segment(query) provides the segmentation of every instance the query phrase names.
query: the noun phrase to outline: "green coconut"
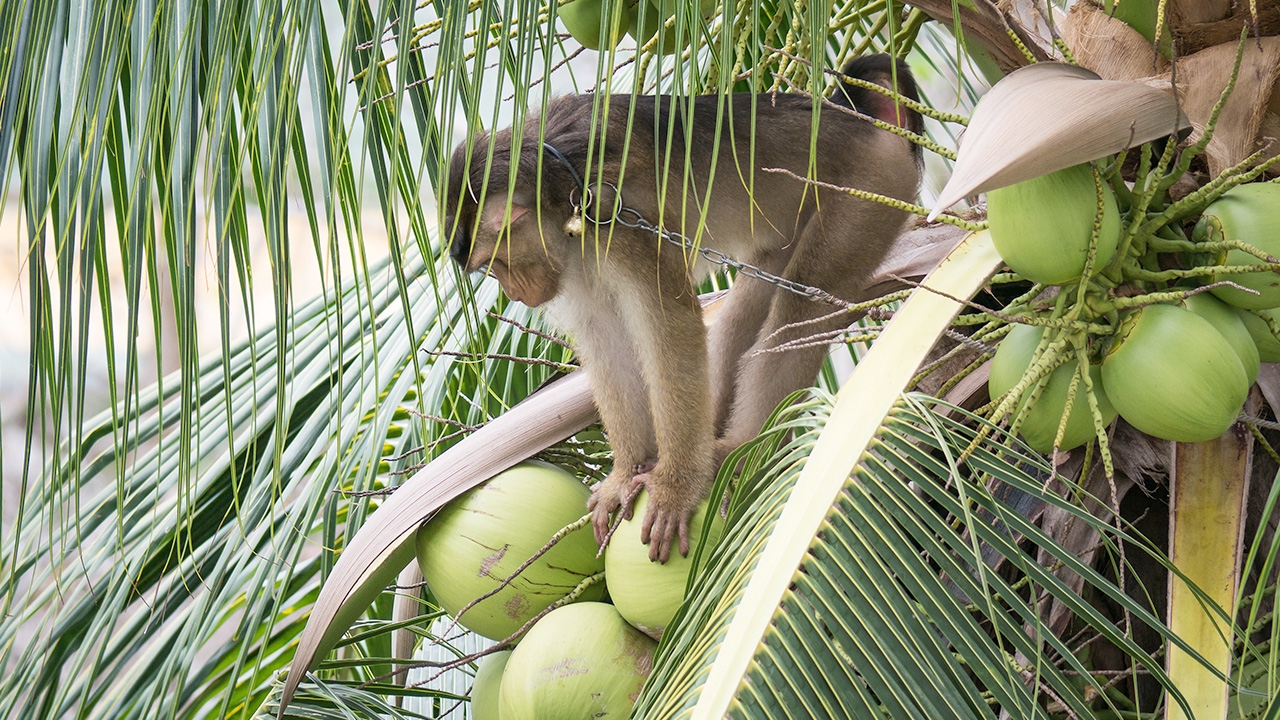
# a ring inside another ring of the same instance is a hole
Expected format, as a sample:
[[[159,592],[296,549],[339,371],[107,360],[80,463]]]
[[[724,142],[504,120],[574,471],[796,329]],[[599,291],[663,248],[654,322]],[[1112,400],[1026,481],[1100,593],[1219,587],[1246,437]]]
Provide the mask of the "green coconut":
[[[1274,319],[1280,320],[1280,315],[1274,310],[1251,311],[1236,307],[1236,312],[1240,316],[1252,338],[1258,350],[1260,361],[1269,363],[1280,362],[1280,340],[1272,332],[1264,319],[1255,313],[1260,313],[1270,316]]]
[[[1239,313],[1240,309],[1227,304],[1208,293],[1200,293],[1185,299],[1183,305],[1194,313],[1207,320],[1228,341],[1239,358],[1246,375],[1247,385],[1252,385],[1256,379],[1260,368],[1260,356],[1257,345]]]
[[[628,31],[640,48],[649,42],[658,31],[659,27],[675,16],[680,6],[693,7],[687,0],[639,0],[632,6],[632,14]],[[701,22],[691,14],[685,14],[683,29],[678,34],[675,24],[664,30],[663,43],[657,51],[661,54],[668,54],[686,45],[691,31],[690,25]],[[698,0],[697,9],[703,19],[708,19],[714,14],[719,4],[719,0]],[[644,15],[641,19],[642,6]]]
[[[447,612],[456,617],[466,605],[498,587],[505,578],[548,543],[555,533],[584,516],[590,492],[573,474],[543,462],[526,462],[506,471],[452,501],[420,528],[417,534],[417,557],[430,592]],[[596,557],[597,548],[589,525],[567,535],[503,589],[467,610],[458,620],[465,628],[496,641],[509,637],[535,615],[573,590],[582,580],[603,570],[603,560]],[[603,583],[590,587],[582,599],[597,599],[603,595]]]
[[[1193,232],[1193,239],[1199,242],[1214,240],[1241,241],[1253,246],[1274,257],[1280,256],[1280,186],[1273,183],[1253,183],[1234,188],[1206,207]],[[1229,304],[1248,309],[1266,309],[1280,307],[1280,272],[1257,272],[1238,274],[1214,274],[1213,281],[1229,281],[1258,292],[1253,293],[1230,286],[1214,287],[1211,292]],[[1263,265],[1262,260],[1242,250],[1232,249],[1225,255],[1224,265]],[[1222,228],[1222,234],[1218,235],[1211,218],[1215,218]]]
[[[470,695],[471,703],[471,711],[470,716],[472,720],[500,720],[500,688],[505,668],[513,651],[509,650],[494,652],[480,660],[474,679]]]
[[[570,34],[584,47],[597,50],[615,48],[625,35],[632,21],[631,10],[625,0],[571,0],[561,4],[558,10],[558,17]],[[602,18],[607,7],[612,11],[611,21],[612,31],[606,35],[602,31]]]
[[[671,15],[665,14],[663,9],[659,7],[649,0],[639,0],[633,9],[628,32],[636,42],[638,48],[644,47],[657,33],[659,29]],[[675,51],[678,45],[682,47],[684,42],[680,40],[676,31],[673,27],[663,29],[663,39],[660,46],[655,46],[655,51],[659,54],[669,54]]]
[[[599,718],[627,718],[651,669],[656,642],[628,624],[611,604],[584,602],[560,607],[539,620],[513,652],[504,671],[500,694],[502,720],[591,720]]]
[[[1183,307],[1161,304],[1137,308],[1123,317],[1102,367],[1102,376],[1109,397],[1123,418],[1141,431],[1160,438],[1181,442],[1197,442],[1216,438],[1230,427],[1240,412],[1249,388],[1244,368],[1235,350],[1210,322]]]
[[[1052,452],[1072,380],[1078,369],[1078,363],[1073,360],[1057,368],[1038,384],[1042,389],[1035,403],[1028,408],[1026,402],[1034,388],[1028,388],[1013,412],[1022,416],[1019,432],[1029,446],[1042,454]],[[993,399],[1004,395],[1020,381],[1031,364],[1044,328],[1027,325],[1016,325],[1001,342],[992,361],[989,380],[989,393]],[[1083,384],[1079,383],[1059,450],[1069,450],[1089,442],[1095,435],[1094,424]],[[1100,366],[1094,365],[1090,367],[1090,376],[1103,420],[1108,424],[1115,418],[1116,412],[1103,388]]]
[[[687,557],[674,551],[665,565],[649,561],[649,547],[640,542],[641,525],[648,503],[647,493],[642,492],[636,502],[632,519],[623,521],[611,539],[604,556],[606,577],[611,600],[621,615],[632,625],[657,640],[669,624],[683,601],[696,549],[692,546]],[[707,505],[705,500],[690,518],[689,536],[695,544],[702,536]],[[716,512],[708,542],[714,545],[723,533],[723,519]]]
[[[987,192],[987,210],[992,240],[997,250],[1008,266],[1028,280],[1050,284],[1063,284],[1079,278],[1084,270],[1096,212],[1097,198],[1091,167],[1086,163]],[[1114,256],[1121,234],[1120,217],[1114,194],[1105,181],[1102,185],[1105,207],[1094,270],[1100,270]]]

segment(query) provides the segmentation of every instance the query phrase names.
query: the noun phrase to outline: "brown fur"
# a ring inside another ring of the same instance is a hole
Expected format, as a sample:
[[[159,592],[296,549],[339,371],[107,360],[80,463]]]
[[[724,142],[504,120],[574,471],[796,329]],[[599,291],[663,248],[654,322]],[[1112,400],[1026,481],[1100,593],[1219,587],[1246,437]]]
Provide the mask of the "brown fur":
[[[688,551],[688,518],[707,493],[718,465],[730,451],[757,434],[766,418],[786,395],[813,382],[825,351],[821,347],[778,353],[756,351],[847,323],[849,317],[768,338],[778,328],[828,313],[833,309],[740,275],[711,329],[705,329],[693,285],[707,270],[706,262],[646,232],[619,224],[586,225],[583,237],[566,236],[564,225],[572,214],[573,173],[551,153],[538,151],[544,142],[558,149],[594,189],[598,177],[619,187],[623,203],[647,219],[741,260],[855,302],[862,299],[863,282],[904,224],[904,213],[761,169],[782,168],[826,182],[911,201],[918,187],[918,154],[910,143],[836,108],[821,109],[816,147],[810,148],[813,101],[795,95],[739,95],[676,99],[641,96],[568,96],[551,99],[542,118],[532,117],[523,125],[514,183],[509,183],[514,140],[511,128],[460,145],[451,161],[445,228],[450,233],[453,255],[469,272],[487,267],[511,298],[545,309],[550,318],[571,335],[592,377],[592,387],[614,450],[615,469],[591,497],[598,541],[606,533],[610,515],[639,483],[651,494],[641,538],[651,543],[651,558],[665,560],[676,537],[682,554]],[[920,119],[870,90],[849,89],[840,101],[918,131]],[[888,86],[889,59],[877,56],[857,60],[845,72]],[[901,62],[896,70],[901,94],[915,98],[910,76]],[[608,121],[593,131],[593,103]]]

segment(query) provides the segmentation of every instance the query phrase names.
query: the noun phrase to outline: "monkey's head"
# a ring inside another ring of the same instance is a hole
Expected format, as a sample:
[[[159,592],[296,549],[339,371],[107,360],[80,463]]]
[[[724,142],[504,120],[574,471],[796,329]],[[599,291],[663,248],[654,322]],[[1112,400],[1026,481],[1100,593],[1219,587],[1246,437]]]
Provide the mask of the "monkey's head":
[[[513,182],[511,172],[512,132],[508,129],[494,134],[490,154],[490,136],[482,131],[456,148],[450,160],[448,193],[442,203],[444,218],[443,229],[450,246],[450,255],[467,272],[484,272],[496,278],[508,296],[531,307],[543,304],[557,294],[564,264],[566,239],[561,229],[569,214],[567,190],[563,201],[549,199],[549,192],[544,192],[540,205],[533,178],[537,177],[536,150],[542,146],[536,139],[524,138]],[[544,189],[556,174],[551,168],[543,168]]]

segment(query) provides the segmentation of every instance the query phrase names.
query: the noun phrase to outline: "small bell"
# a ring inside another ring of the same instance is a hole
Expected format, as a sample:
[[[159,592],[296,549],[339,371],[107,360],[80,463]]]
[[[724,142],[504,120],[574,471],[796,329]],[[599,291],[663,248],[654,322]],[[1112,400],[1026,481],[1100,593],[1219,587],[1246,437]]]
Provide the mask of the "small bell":
[[[566,236],[575,238],[582,236],[584,227],[582,217],[580,213],[574,213],[564,224],[562,230]]]

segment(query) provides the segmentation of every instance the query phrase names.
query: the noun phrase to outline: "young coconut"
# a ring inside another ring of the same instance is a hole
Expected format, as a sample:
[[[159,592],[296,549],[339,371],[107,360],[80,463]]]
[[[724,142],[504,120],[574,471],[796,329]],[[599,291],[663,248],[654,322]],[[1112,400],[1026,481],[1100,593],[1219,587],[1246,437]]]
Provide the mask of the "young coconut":
[[[497,588],[514,570],[545,546],[556,532],[583,517],[590,492],[574,475],[547,463],[524,462],[500,474],[449,503],[421,527],[416,536],[417,556],[429,591],[449,614],[455,616],[474,600]],[[603,570],[603,560],[596,557],[597,549],[589,524],[570,533],[500,591],[475,605],[458,618],[459,624],[485,637],[501,641],[516,632],[524,623],[574,589],[582,580]],[[603,593],[603,582],[587,589],[582,599],[599,599]]]
[[[693,9],[694,4],[688,0],[650,0],[654,6],[660,11],[660,16],[664,21],[676,15],[678,8],[682,5],[687,11]],[[697,9],[702,19],[709,19],[714,15],[720,0],[699,0],[696,4]],[[692,13],[686,15],[690,22],[694,22]]]
[[[648,500],[647,493],[642,492],[637,499],[632,519],[622,521],[605,550],[605,570],[611,601],[625,620],[654,639],[659,639],[682,603],[697,547],[692,547],[687,557],[675,552],[665,564],[649,562],[649,547],[640,542],[640,531]],[[690,536],[695,542],[702,537],[707,503],[705,499],[691,517],[689,530]],[[717,511],[714,517],[708,541],[713,547],[723,533],[724,522]]]
[[[1280,186],[1273,183],[1255,183],[1238,186],[1225,193],[1205,209],[1193,232],[1193,239],[1198,242],[1211,241],[1242,241],[1275,257],[1280,257],[1280,190]],[[1215,287],[1210,291],[1225,302],[1242,308],[1259,310],[1280,307],[1280,272],[1257,272],[1240,274],[1214,274],[1213,281],[1227,280],[1258,292],[1253,293],[1230,286]],[[1225,256],[1224,265],[1261,265],[1264,261],[1241,250],[1231,249]],[[1216,230],[1221,226],[1221,234]]]
[[[661,28],[663,34],[661,43],[656,45],[654,50],[655,54],[669,54],[675,51],[678,45],[682,47],[687,41],[687,36],[678,39],[675,28],[662,28],[669,16],[663,10],[650,0],[638,0],[632,12],[628,32],[636,42],[638,48],[642,48],[654,38]]]
[[[1239,313],[1241,309],[1230,306],[1208,293],[1203,292],[1184,299],[1183,306],[1208,321],[1229,342],[1239,358],[1246,375],[1247,385],[1252,385],[1256,380],[1260,367],[1260,357],[1257,345]]]
[[[1232,425],[1242,408],[1249,386],[1242,363],[1229,342],[1205,319],[1181,307],[1165,304],[1137,308],[1124,315],[1102,367],[1102,375],[1108,395],[1122,417],[1140,431],[1164,439],[1180,442],[1200,442],[1218,437]]]
[[[500,706],[500,688],[505,668],[513,651],[509,650],[495,652],[482,658],[479,662],[470,694],[471,706],[470,719],[475,720],[497,720],[501,719]]]
[[[1042,389],[1034,404],[1027,408],[1027,399],[1035,388],[1028,388],[1014,410],[1015,415],[1022,414],[1019,432],[1027,444],[1038,452],[1047,453],[1052,452],[1072,380],[1078,370],[1078,363],[1073,359],[1052,372],[1038,383]],[[989,380],[989,393],[992,398],[999,398],[1019,383],[1032,362],[1035,350],[1043,334],[1043,328],[1027,325],[1015,325],[1001,342],[992,361]],[[1076,394],[1059,449],[1065,451],[1087,443],[1095,436],[1094,424],[1083,382],[1078,382]],[[1100,365],[1090,365],[1090,377],[1104,423],[1110,425],[1117,413],[1103,389]]]
[[[557,608],[537,622],[513,652],[504,671],[500,694],[501,720],[589,720],[597,718],[627,718],[651,669],[655,642],[629,625],[611,604],[585,601]]]
[[[1273,333],[1265,320],[1259,314],[1269,316],[1280,321],[1280,317],[1274,309],[1257,311],[1251,311],[1240,308],[1234,308],[1243,321],[1257,348],[1261,362],[1273,363],[1280,362],[1280,339]]]
[[[558,17],[568,32],[584,47],[595,50],[608,50],[616,47],[625,35],[632,20],[630,8],[625,0],[570,0],[559,5]],[[607,8],[611,14],[611,32],[602,34],[602,26]]]
[[[1061,170],[1009,186],[987,192],[987,210],[992,240],[999,254],[1014,271],[1031,281],[1049,284],[1064,284],[1080,277],[1084,269],[1092,236],[1097,203],[1097,193],[1090,164],[1086,163]],[[1120,216],[1114,194],[1109,185],[1102,182],[1104,211],[1094,269],[1100,269],[1114,257],[1121,234]]]

